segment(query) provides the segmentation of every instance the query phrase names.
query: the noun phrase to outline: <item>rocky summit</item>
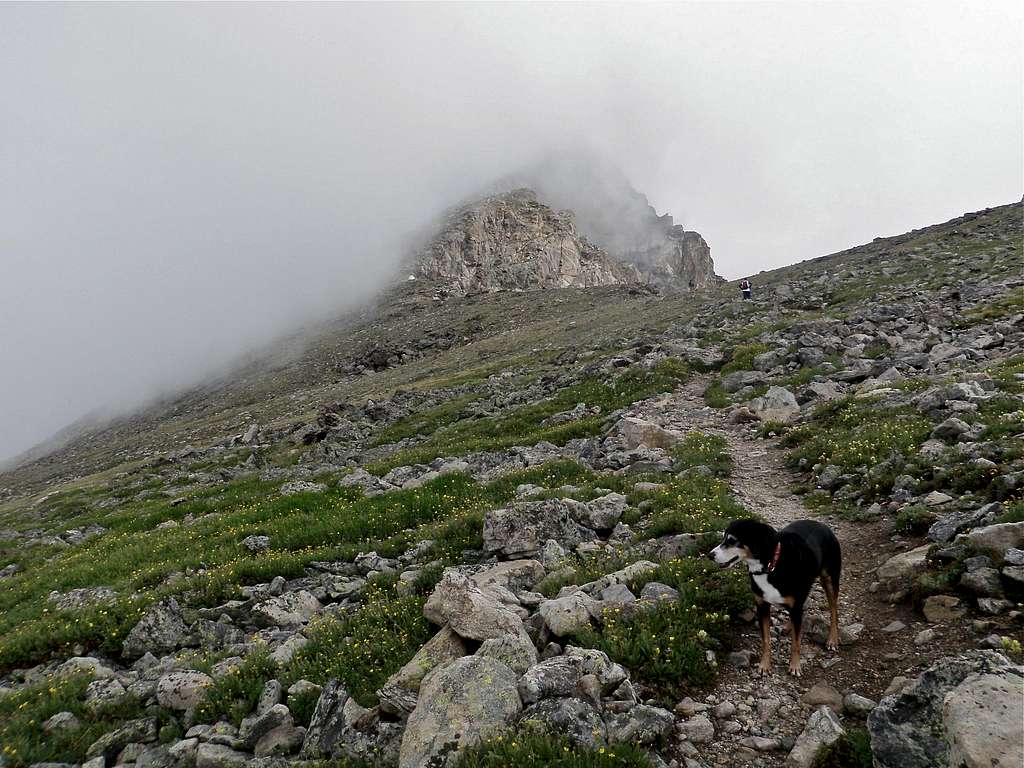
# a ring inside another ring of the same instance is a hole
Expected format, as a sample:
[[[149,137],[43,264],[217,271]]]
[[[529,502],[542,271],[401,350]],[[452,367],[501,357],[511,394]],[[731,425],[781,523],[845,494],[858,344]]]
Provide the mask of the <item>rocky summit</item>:
[[[448,214],[439,232],[416,257],[416,273],[421,277],[437,281],[444,291],[459,295],[506,290],[533,290],[549,288],[587,287],[651,283],[688,291],[707,287],[717,281],[709,247],[700,235],[673,224],[671,216],[658,217],[648,205],[644,239],[620,254],[611,254],[578,232],[573,211],[555,210],[539,201],[535,192],[522,188],[473,202]]]
[[[556,766],[660,768],[892,766],[1007,768],[1020,765],[1024,708],[1024,292],[1021,203],[993,208],[752,277],[753,297],[715,279],[704,240],[664,219],[650,239],[599,247],[577,232],[573,219],[519,189],[454,211],[421,257],[418,280],[397,280],[373,306],[341,317],[215,381],[114,421],[83,426],[0,476],[0,765],[176,768],[246,766]],[[768,634],[774,653],[768,676],[755,674],[762,639],[746,574],[718,568],[704,556],[732,520],[753,515],[778,528],[798,518],[817,518],[834,528],[844,551],[838,603],[840,648],[830,651],[828,606],[817,586],[806,605],[801,675],[788,673],[789,623],[777,611]]]

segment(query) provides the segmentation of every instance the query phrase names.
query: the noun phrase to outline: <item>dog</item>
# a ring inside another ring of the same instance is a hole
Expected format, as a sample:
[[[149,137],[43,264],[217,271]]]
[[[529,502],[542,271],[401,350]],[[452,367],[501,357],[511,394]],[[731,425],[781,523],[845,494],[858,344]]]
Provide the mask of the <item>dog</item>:
[[[720,544],[708,553],[708,557],[725,569],[740,561],[746,564],[755,598],[763,645],[759,670],[761,674],[769,674],[771,657],[770,640],[771,606],[785,607],[790,615],[792,643],[789,670],[792,675],[799,677],[801,673],[800,653],[804,604],[815,580],[819,578],[829,605],[831,620],[827,649],[836,650],[839,646],[837,605],[842,560],[840,543],[831,529],[822,523],[809,520],[794,521],[779,531],[752,518],[733,521],[728,527]]]

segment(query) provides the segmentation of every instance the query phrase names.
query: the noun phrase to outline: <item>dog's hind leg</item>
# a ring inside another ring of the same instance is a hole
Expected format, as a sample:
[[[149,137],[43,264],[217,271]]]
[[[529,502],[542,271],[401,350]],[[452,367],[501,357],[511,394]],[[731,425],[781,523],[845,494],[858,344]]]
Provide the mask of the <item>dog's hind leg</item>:
[[[771,619],[771,605],[762,599],[757,599],[757,615],[761,629],[762,643],[762,654],[759,669],[760,674],[769,674],[771,669],[771,637],[770,633]]]
[[[837,650],[839,646],[838,603],[838,589],[831,576],[826,572],[822,572],[820,581],[827,599],[830,611],[830,631],[826,647],[830,650]]]
[[[800,658],[802,634],[802,623],[803,605],[801,602],[799,605],[795,604],[789,608],[789,612],[791,623],[791,636],[792,640],[791,655],[789,669],[790,674],[800,678],[801,674],[801,662]]]

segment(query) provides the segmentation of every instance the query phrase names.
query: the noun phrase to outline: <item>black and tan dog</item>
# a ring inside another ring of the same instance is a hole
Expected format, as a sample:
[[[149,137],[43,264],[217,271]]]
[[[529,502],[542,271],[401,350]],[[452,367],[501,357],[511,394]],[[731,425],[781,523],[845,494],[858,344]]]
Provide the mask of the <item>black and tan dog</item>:
[[[800,652],[804,604],[816,579],[820,580],[830,607],[831,623],[827,647],[832,650],[838,649],[838,619],[837,604],[841,567],[841,549],[838,539],[828,527],[816,521],[806,520],[794,521],[778,532],[770,526],[752,519],[731,522],[721,543],[707,555],[724,568],[742,560],[747,565],[755,597],[763,644],[760,672],[770,672],[770,638],[771,606],[786,607],[791,620],[792,645],[789,672],[798,677],[801,673]]]

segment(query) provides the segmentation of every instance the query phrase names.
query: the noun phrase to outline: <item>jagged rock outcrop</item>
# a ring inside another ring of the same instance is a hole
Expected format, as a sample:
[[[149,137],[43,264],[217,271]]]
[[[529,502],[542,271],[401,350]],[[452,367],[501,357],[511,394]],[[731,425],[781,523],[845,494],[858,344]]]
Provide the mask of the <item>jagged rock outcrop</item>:
[[[710,287],[719,283],[720,279],[715,273],[709,245],[699,233],[685,230],[683,226],[674,224],[671,215],[658,216],[653,208],[648,206],[650,210],[649,228],[644,242],[635,249],[623,251],[622,258],[634,264],[649,281],[664,286],[687,290],[695,290]]]
[[[461,295],[499,290],[605,286],[641,282],[637,268],[618,262],[578,233],[571,212],[554,210],[539,202],[531,190],[519,189],[505,194],[491,196],[455,211],[448,216],[441,231],[420,256],[418,271],[421,276],[442,281],[452,293]]]
[[[418,256],[418,275],[442,282],[447,290],[457,295],[515,289],[526,290],[652,283],[687,290],[709,287],[717,282],[709,246],[700,235],[673,224],[671,216],[659,216],[644,202],[650,213],[642,225],[642,237],[630,239],[625,247],[609,252],[580,233],[572,210],[556,210],[539,201],[534,190],[523,188],[490,196],[450,212],[438,234]],[[608,215],[613,220],[617,214],[613,209]]]

